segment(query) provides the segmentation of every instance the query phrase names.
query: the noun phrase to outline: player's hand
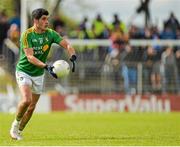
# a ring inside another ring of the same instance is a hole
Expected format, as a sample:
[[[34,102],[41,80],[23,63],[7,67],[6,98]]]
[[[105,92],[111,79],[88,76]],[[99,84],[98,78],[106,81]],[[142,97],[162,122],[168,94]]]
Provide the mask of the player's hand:
[[[46,66],[44,68],[48,71],[50,75],[57,79],[57,76],[53,71],[54,66],[48,65],[46,63]]]
[[[72,55],[70,59],[70,60],[72,63],[72,72],[75,72],[75,62],[77,58],[76,55]]]

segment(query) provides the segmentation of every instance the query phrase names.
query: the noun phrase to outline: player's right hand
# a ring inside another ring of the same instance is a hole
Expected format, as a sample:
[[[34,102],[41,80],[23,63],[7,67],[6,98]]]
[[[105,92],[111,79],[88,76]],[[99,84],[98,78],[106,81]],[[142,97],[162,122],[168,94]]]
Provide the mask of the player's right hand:
[[[48,71],[50,75],[57,79],[57,76],[53,71],[54,66],[48,65],[46,63],[46,66],[44,68]]]

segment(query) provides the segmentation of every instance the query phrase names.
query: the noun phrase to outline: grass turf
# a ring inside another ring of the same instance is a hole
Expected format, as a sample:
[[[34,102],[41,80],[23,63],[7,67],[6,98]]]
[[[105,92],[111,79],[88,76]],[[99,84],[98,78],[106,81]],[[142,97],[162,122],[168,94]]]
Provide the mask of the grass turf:
[[[138,145],[147,146],[145,145],[160,146],[176,146],[180,145],[180,113],[118,113],[61,113],[39,114],[34,114],[24,131],[23,134],[24,139],[22,141],[18,141],[12,140],[9,136],[9,131],[11,123],[14,119],[14,115],[0,113],[0,146],[6,145],[7,146],[13,145],[20,146],[18,145],[31,146],[35,145],[38,146],[61,146],[65,145],[72,146],[74,145],[79,146],[91,145],[92,146],[107,146],[112,145],[110,146]]]

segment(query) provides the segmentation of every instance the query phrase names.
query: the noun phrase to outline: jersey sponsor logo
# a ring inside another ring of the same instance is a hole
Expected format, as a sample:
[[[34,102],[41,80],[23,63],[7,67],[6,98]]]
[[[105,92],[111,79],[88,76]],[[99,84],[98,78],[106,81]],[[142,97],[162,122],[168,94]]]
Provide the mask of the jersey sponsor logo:
[[[43,38],[39,38],[40,45],[41,44],[43,44]]]
[[[41,50],[37,50],[39,51],[35,51],[34,54],[35,55],[39,54],[43,54],[45,53]]]
[[[42,50],[42,46],[35,46],[37,47],[33,47],[33,48],[35,51],[38,50]]]
[[[49,50],[49,45],[47,44],[43,46],[39,46],[33,47],[34,51],[34,55],[40,54],[44,54],[44,53],[48,48]]]
[[[49,47],[49,45],[47,44],[43,46],[42,50],[45,52]]]
[[[34,43],[39,42],[35,39],[32,39],[33,44]]]
[[[37,47],[33,47],[34,51],[34,55],[41,54],[43,54],[44,53],[42,49],[44,47],[42,46],[35,46]]]

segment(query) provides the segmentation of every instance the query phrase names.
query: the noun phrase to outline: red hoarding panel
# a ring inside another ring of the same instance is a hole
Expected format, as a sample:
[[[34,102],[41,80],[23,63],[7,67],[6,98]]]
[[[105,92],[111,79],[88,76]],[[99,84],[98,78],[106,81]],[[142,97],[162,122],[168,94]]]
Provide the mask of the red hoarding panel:
[[[113,94],[89,94],[69,95],[63,96],[59,94],[53,94],[55,95],[51,95],[51,105],[52,111],[64,111],[85,112],[125,112],[123,111],[132,112],[165,112],[176,111],[180,111],[180,96],[176,95],[152,95],[154,94],[148,95],[133,95]]]

